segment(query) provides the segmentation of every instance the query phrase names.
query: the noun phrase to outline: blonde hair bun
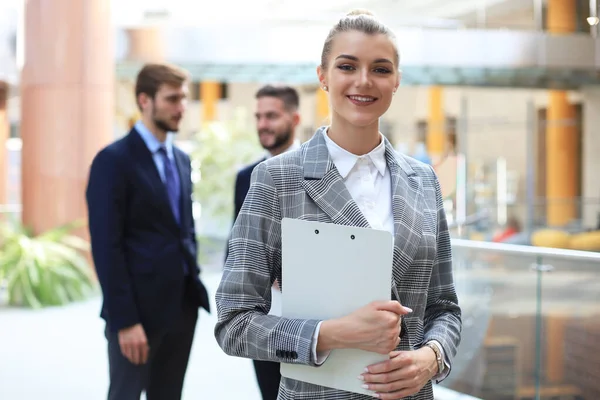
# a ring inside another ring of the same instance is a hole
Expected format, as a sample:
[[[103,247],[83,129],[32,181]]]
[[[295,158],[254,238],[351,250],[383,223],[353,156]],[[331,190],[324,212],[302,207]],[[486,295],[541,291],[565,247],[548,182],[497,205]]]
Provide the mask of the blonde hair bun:
[[[356,8],[358,9],[354,9],[347,13],[346,16],[358,16],[362,15],[374,17],[374,14],[368,10],[364,9]]]

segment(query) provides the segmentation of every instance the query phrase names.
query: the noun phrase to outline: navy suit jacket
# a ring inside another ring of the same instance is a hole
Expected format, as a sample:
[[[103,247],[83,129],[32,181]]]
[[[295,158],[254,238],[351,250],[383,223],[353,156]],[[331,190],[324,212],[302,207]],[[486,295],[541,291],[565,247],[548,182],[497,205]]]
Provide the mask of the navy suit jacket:
[[[183,152],[174,146],[174,156],[181,181],[180,224],[176,222],[169,204],[167,192],[152,158],[151,153],[137,131],[133,128],[129,134],[101,150],[92,161],[86,195],[88,208],[92,255],[103,294],[102,317],[106,320],[108,328],[114,332],[138,323],[142,324],[146,332],[166,332],[172,327],[182,309],[185,293],[195,305],[210,310],[207,292],[198,275],[200,270],[197,261],[197,246],[191,201],[192,188],[190,158]],[[186,279],[184,272],[184,262],[191,274],[191,279]]]
[[[240,211],[246,196],[249,190],[251,181],[251,176],[252,172],[256,166],[266,159],[264,158],[255,163],[245,167],[239,171],[236,178],[234,199],[235,201],[235,206],[234,223]]]

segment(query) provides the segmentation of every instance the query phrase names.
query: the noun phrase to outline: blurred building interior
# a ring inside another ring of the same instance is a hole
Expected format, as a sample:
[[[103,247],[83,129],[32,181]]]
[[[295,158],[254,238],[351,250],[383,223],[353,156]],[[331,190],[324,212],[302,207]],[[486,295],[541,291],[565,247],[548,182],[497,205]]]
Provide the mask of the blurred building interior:
[[[315,71],[323,41],[333,21],[354,7],[367,7],[395,31],[401,55],[402,82],[391,107],[380,122],[381,131],[399,150],[415,157],[422,153],[430,159],[441,181],[453,235],[456,281],[464,314],[464,337],[454,370],[443,386],[456,391],[489,400],[564,399],[595,400],[600,398],[600,303],[600,134],[600,41],[598,37],[598,3],[594,0],[482,0],[246,1],[223,0],[208,6],[202,2],[165,1],[53,0],[4,0],[0,5],[0,213],[15,216],[37,234],[86,216],[83,193],[90,162],[99,148],[125,133],[138,116],[133,92],[135,77],[143,63],[154,61],[176,63],[191,73],[189,108],[177,139],[191,154],[205,154],[197,162],[197,186],[212,178],[226,185],[211,187],[212,197],[198,196],[199,235],[208,243],[203,250],[208,263],[217,262],[231,222],[231,208],[222,205],[232,199],[234,173],[242,164],[262,153],[256,142],[253,118],[254,94],[263,83],[287,83],[300,91],[302,142],[327,121],[330,112],[326,95],[319,87]],[[230,168],[215,178],[202,171],[214,160],[201,151],[207,147]]]

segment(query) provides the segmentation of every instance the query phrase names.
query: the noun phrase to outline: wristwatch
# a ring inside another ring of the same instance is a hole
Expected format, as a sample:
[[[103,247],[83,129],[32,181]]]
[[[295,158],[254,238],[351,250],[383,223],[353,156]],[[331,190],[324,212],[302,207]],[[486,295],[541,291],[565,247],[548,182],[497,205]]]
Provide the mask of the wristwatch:
[[[429,347],[433,350],[435,354],[438,367],[438,372],[436,375],[443,373],[445,366],[444,361],[442,357],[442,351],[438,343],[434,341],[430,341],[424,344]]]

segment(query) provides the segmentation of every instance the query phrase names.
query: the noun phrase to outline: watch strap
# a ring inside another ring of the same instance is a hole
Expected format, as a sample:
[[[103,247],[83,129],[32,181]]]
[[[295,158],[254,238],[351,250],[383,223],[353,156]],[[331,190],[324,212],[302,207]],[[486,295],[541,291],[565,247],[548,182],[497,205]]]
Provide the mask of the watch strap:
[[[436,342],[431,341],[424,344],[427,346],[431,348],[434,352],[436,357],[436,361],[438,366],[438,373],[436,374],[441,374],[444,370],[444,361],[442,358],[442,354],[441,350],[439,346]]]

